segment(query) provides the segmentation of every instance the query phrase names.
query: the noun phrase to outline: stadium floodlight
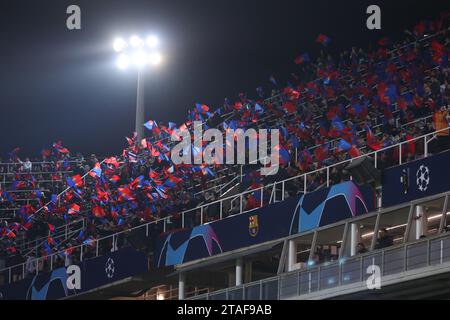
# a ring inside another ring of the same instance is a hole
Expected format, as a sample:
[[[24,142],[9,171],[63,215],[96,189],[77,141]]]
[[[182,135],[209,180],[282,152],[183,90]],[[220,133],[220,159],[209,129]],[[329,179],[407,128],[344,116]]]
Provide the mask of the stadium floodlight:
[[[150,48],[152,48],[157,47],[159,43],[159,39],[156,36],[152,35],[148,37],[147,36],[146,43]]]
[[[118,58],[117,61],[117,65],[119,69],[123,70],[129,67],[130,61],[129,57],[125,54],[121,54]]]
[[[130,44],[133,48],[137,48],[141,46],[142,46],[143,42],[143,40],[139,37],[135,35],[130,38]]]
[[[161,54],[157,53],[154,53],[149,56],[149,62],[154,65],[157,65],[161,63],[162,59],[162,58]]]
[[[144,67],[147,63],[148,61],[148,57],[145,51],[141,50],[134,52],[133,56],[132,57],[133,64],[140,68]]]
[[[162,59],[162,55],[154,49],[159,46],[159,40],[154,34],[143,38],[137,35],[132,35],[127,42],[122,38],[116,38],[113,43],[113,48],[115,52],[119,53],[116,64],[119,69],[124,70],[132,66],[136,68],[138,80],[137,87],[137,100],[136,117],[135,130],[137,133],[137,137],[140,141],[144,136],[144,127],[143,125],[145,121],[144,106],[144,72],[147,66],[151,65],[155,66],[161,63]]]
[[[153,34],[144,39],[136,35],[130,37],[128,42],[121,38],[114,39],[113,47],[114,51],[121,54],[118,60],[117,65],[119,69],[125,69],[132,65],[136,67],[138,70],[147,66],[148,65],[157,65],[161,63],[162,59],[162,55],[158,52],[154,51],[159,44],[159,39]]]
[[[113,47],[116,52],[120,52],[126,48],[127,44],[124,39],[120,38],[117,38],[114,42]]]

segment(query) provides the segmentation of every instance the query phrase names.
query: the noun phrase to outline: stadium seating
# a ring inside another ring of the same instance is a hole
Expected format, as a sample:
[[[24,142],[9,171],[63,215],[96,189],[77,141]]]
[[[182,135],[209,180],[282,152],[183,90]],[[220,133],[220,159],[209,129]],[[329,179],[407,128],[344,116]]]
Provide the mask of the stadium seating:
[[[315,64],[305,69],[300,78],[316,79],[312,81],[297,80],[296,84],[274,90],[273,95],[250,100],[243,93],[235,103],[226,101],[223,107],[215,111],[223,120],[215,126],[225,133],[230,128],[280,128],[282,133],[280,148],[286,151],[279,173],[276,177],[263,178],[255,166],[208,166],[188,167],[171,165],[167,154],[173,144],[169,139],[173,128],[154,121],[148,127],[150,136],[142,141],[128,137],[128,144],[121,155],[98,161],[95,156],[87,161],[80,156],[71,159],[68,152],[60,143],[54,144],[51,153],[45,152],[49,162],[33,162],[31,171],[26,173],[23,164],[14,153],[11,163],[0,163],[0,187],[1,237],[0,250],[4,252],[5,267],[18,265],[29,257],[43,257],[42,270],[49,267],[47,257],[59,252],[59,264],[67,263],[63,259],[75,259],[80,248],[85,247],[84,256],[95,255],[129,243],[123,236],[130,229],[156,221],[152,226],[153,237],[159,233],[209,222],[284,199],[300,192],[308,192],[346,180],[342,170],[346,161],[372,152],[380,169],[422,157],[429,152],[424,135],[433,132],[433,115],[441,105],[449,104],[449,88],[440,88],[450,81],[446,61],[435,61],[437,47],[443,43],[448,51],[447,33],[444,29],[410,43],[394,45],[391,51],[381,47],[377,52],[368,54],[357,50],[342,55],[338,63],[320,56]],[[212,115],[202,110],[193,109],[185,123],[185,130],[191,129],[194,120],[201,120],[206,128]],[[98,239],[115,234],[104,247],[97,245]],[[399,149],[389,147],[403,142]],[[280,183],[291,178],[291,184]]]

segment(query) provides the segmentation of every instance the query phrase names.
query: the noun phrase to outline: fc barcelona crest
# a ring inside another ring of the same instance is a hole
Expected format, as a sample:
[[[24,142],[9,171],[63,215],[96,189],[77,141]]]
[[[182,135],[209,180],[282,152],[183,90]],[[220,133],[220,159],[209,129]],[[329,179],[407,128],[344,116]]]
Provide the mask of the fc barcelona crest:
[[[249,217],[249,234],[253,237],[254,237],[258,234],[259,230],[259,228],[258,215],[254,215]]]

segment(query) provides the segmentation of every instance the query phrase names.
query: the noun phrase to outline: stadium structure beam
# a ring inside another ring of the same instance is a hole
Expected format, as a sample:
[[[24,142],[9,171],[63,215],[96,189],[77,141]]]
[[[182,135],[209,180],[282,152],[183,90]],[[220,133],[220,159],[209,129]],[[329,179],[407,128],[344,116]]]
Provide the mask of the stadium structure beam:
[[[145,112],[145,78],[143,70],[139,68],[137,78],[137,89],[136,110],[136,114],[135,131],[137,134],[137,142],[144,138],[144,134]]]

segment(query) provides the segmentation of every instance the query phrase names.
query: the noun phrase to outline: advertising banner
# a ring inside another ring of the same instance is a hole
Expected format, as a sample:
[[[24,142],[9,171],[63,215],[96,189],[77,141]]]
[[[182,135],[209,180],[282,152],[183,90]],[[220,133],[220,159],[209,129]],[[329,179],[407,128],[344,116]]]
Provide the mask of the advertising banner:
[[[450,161],[450,152],[445,152],[436,155],[405,164],[400,166],[388,169],[383,172],[382,185],[382,189],[383,193],[382,202],[383,207],[388,207],[394,205],[403,203],[448,191],[450,188],[450,171],[448,168]]]
[[[365,186],[359,186],[350,181],[304,195],[292,197],[282,202],[273,204],[247,213],[231,217],[218,221],[189,229],[179,231],[161,236],[158,242],[154,260],[157,267],[170,266],[180,264],[250,246],[282,238],[290,235],[304,232],[342,220],[370,212],[375,208],[375,195],[372,188]]]

